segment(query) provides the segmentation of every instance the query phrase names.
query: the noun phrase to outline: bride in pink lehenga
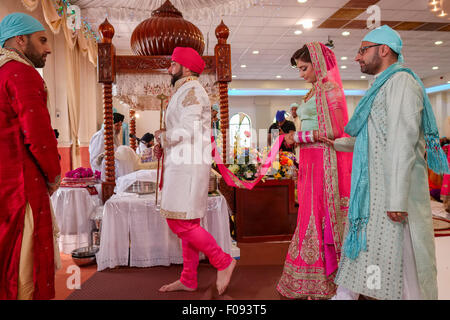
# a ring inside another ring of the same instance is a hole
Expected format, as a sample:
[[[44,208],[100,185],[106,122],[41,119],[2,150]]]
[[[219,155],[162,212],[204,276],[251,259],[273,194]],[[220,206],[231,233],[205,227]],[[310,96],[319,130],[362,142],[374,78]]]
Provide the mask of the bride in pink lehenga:
[[[300,150],[299,158],[298,197],[299,207],[296,230],[289,247],[282,275],[276,289],[285,297],[294,298],[326,299],[332,297],[337,289],[334,281],[340,256],[350,193],[352,153],[337,152],[327,144],[319,141],[319,136],[325,136],[331,139],[345,137],[344,128],[348,121],[347,107],[337,63],[334,53],[322,43],[313,42],[296,51],[290,62],[300,70],[300,76],[313,85],[312,89],[306,96],[304,101],[297,111],[302,122],[302,131],[290,134],[285,137],[288,143],[299,142]]]

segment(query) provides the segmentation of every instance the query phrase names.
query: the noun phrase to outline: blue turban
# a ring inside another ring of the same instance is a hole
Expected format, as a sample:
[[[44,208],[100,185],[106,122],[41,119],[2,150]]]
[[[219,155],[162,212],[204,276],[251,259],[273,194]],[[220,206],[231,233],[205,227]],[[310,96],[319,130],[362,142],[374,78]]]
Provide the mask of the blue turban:
[[[383,44],[388,46],[395,52],[399,55],[398,61],[403,64],[404,58],[402,52],[401,54],[403,45],[402,40],[398,32],[386,25],[377,28],[368,33],[364,38],[363,41],[372,42],[378,44]]]
[[[45,29],[41,23],[36,19],[27,14],[21,13],[13,13],[8,15],[1,21],[0,26],[0,47],[4,46],[5,41],[13,37],[21,35],[27,35],[32,34],[39,31],[45,31]]]
[[[219,112],[219,105],[217,104],[213,104],[212,107],[212,109],[218,112]]]
[[[281,121],[285,120],[285,111],[283,110],[279,110],[281,111],[277,111],[276,116],[276,121],[279,122],[283,122]]]

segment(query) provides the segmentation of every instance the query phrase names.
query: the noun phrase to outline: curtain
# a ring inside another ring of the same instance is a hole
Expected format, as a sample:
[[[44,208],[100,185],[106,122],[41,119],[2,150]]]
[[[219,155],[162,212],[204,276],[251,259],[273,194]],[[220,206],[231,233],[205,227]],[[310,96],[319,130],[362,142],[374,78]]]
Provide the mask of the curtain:
[[[95,68],[97,64],[97,42],[89,33],[85,25],[82,25],[82,29],[74,31],[69,29],[66,22],[66,15],[60,16],[57,11],[54,5],[54,0],[22,0],[23,5],[29,10],[34,11],[41,2],[44,18],[50,29],[53,33],[58,34],[62,28],[66,40],[65,53],[65,57],[67,69],[67,99],[69,119],[71,147],[71,157],[72,169],[80,167],[81,163],[79,135],[80,119],[80,98],[81,94],[80,83],[80,59],[86,57]]]

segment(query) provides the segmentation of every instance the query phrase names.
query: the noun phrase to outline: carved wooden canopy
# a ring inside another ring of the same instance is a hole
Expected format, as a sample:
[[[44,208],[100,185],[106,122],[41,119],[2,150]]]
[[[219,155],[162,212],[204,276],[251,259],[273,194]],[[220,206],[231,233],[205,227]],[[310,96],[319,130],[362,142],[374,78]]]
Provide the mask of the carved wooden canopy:
[[[115,166],[113,140],[113,123],[112,98],[113,100],[112,88],[118,74],[151,74],[166,73],[171,61],[170,55],[144,56],[117,56],[112,41],[115,32],[113,27],[106,18],[99,28],[101,36],[101,43],[98,44],[98,81],[103,84],[104,108],[104,121],[106,180],[102,185],[103,202],[105,201],[114,193],[115,181]],[[228,100],[228,83],[232,81],[231,64],[231,49],[227,41],[229,34],[229,29],[222,21],[216,29],[216,35],[218,42],[215,48],[214,56],[202,56],[206,64],[204,74],[215,74],[219,89],[220,109],[221,129],[223,145],[222,149],[223,155],[223,162],[226,163],[227,145],[226,147],[228,125],[229,121]],[[134,122],[134,110],[130,110],[130,114],[131,122]],[[134,123],[130,123],[130,133],[135,135],[135,132],[131,132],[135,127]],[[131,146],[135,149],[136,145],[135,139],[130,139]],[[170,1],[167,1],[163,6],[170,7]]]

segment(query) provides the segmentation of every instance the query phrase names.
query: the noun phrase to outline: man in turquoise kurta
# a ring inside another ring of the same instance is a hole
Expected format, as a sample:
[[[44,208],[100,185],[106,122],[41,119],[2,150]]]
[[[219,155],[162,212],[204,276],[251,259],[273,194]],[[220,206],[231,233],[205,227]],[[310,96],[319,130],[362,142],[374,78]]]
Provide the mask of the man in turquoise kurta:
[[[437,299],[437,276],[434,238],[428,189],[426,151],[431,165],[436,171],[449,169],[438,167],[440,151],[435,145],[438,134],[430,104],[420,79],[410,70],[403,67],[402,42],[399,34],[387,26],[383,26],[370,32],[363,40],[355,60],[360,63],[361,71],[375,77],[366,95],[361,101],[345,130],[351,137],[330,141],[338,151],[354,151],[350,205],[344,245],[336,281],[339,287],[335,299],[357,299],[360,294],[379,299]]]

